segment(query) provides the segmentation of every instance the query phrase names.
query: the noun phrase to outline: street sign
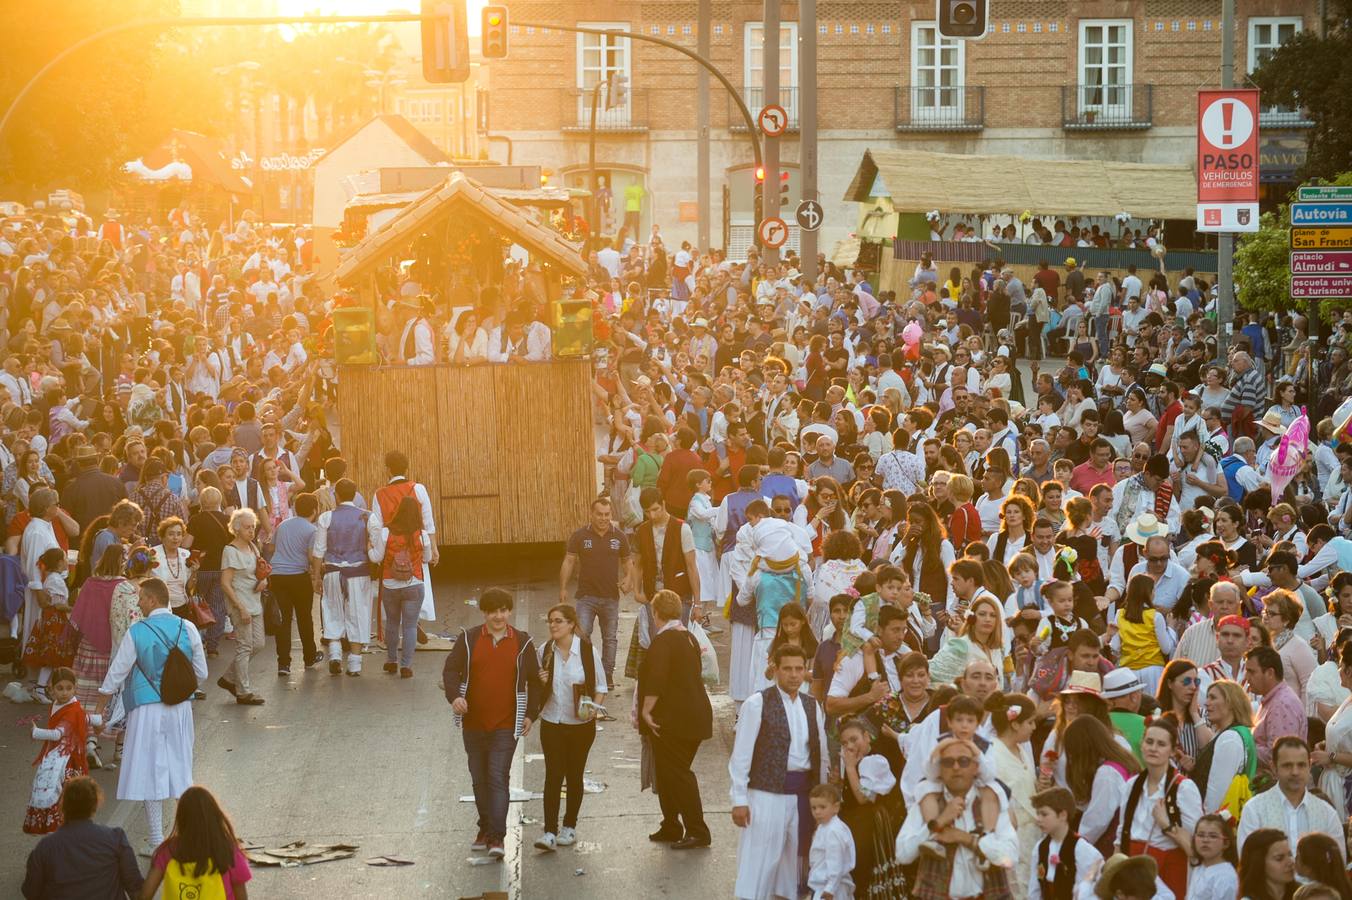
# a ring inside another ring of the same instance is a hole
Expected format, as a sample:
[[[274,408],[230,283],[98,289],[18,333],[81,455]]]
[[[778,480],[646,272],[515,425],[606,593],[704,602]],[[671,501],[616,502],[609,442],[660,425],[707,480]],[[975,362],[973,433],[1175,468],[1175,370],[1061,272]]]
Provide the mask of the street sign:
[[[1306,186],[1298,188],[1298,200],[1303,201],[1352,201],[1352,186]]]
[[[1352,274],[1352,251],[1293,251],[1290,255],[1290,270],[1293,275],[1337,274]]]
[[[1206,232],[1258,231],[1259,169],[1259,142],[1258,91],[1253,89],[1199,90],[1198,97],[1197,153],[1198,204],[1197,229]]]
[[[1299,202],[1291,205],[1291,225],[1352,225],[1352,201],[1347,202]]]
[[[1290,231],[1290,246],[1292,250],[1352,250],[1352,227],[1292,227]]]
[[[1290,296],[1295,299],[1352,298],[1352,274],[1339,275],[1296,276],[1291,279]]]
[[[762,108],[758,115],[758,125],[764,135],[768,137],[779,137],[785,132],[788,122],[788,116],[786,111],[782,106],[775,104],[769,104]]]
[[[817,201],[809,199],[801,202],[797,207],[795,215],[798,224],[804,231],[816,232],[824,220],[824,211],[822,205]]]
[[[789,236],[787,224],[781,219],[776,217],[771,217],[762,220],[758,227],[758,236],[762,245],[768,248],[777,249],[785,244]]]

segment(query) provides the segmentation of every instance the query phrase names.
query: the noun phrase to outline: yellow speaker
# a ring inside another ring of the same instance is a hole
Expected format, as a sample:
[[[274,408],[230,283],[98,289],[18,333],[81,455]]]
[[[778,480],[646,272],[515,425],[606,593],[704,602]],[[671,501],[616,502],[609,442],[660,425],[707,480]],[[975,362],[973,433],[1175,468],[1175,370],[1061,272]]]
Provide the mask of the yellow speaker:
[[[592,305],[589,300],[556,301],[553,305],[554,333],[554,356],[559,358],[580,357],[589,354],[593,349]]]
[[[334,346],[335,361],[340,365],[375,365],[379,360],[375,343],[375,332],[373,310],[363,307],[344,307],[333,310]]]

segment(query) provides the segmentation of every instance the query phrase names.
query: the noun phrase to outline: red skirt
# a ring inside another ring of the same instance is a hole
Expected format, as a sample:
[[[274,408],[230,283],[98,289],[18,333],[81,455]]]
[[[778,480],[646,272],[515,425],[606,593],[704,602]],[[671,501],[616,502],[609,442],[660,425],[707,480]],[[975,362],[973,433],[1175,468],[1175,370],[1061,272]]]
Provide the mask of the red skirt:
[[[1132,856],[1148,855],[1157,861],[1160,880],[1178,897],[1186,896],[1188,872],[1188,857],[1182,849],[1177,847],[1166,850],[1150,846],[1141,841],[1131,841]]]
[[[29,668],[70,666],[74,658],[78,633],[70,626],[67,614],[52,608],[43,609],[40,619],[30,634],[24,653],[23,664]]]

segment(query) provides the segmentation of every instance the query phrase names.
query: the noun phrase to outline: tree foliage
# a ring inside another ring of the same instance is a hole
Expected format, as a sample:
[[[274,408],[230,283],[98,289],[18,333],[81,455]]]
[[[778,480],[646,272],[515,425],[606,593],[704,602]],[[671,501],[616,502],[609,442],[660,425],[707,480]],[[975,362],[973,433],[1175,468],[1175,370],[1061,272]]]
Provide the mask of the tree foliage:
[[[1320,37],[1317,30],[1303,31],[1274,52],[1251,77],[1262,91],[1264,105],[1282,105],[1306,110],[1315,126],[1308,135],[1308,157],[1299,175],[1304,179],[1331,178],[1352,168],[1352,0],[1330,0],[1326,37]]]
[[[383,75],[395,63],[396,42],[385,28],[328,25],[285,29],[246,26],[136,29],[97,41],[60,64],[26,98],[0,140],[0,199],[16,199],[61,186],[92,192],[113,183],[122,164],[153,149],[174,128],[223,137],[241,127],[240,93],[279,94],[293,123],[302,123],[307,109],[320,118],[320,132],[307,135],[311,141],[326,138],[333,129],[373,112],[374,90],[368,82]],[[15,36],[0,55],[0,96],[6,104],[41,67],[65,48],[106,27],[139,18],[179,15],[179,0],[53,0],[43,3],[0,0],[0,34]],[[244,78],[235,66],[246,61],[259,64]]]
[[[98,41],[65,61],[43,79],[17,110],[0,141],[0,177],[8,186],[32,189],[71,186],[93,188],[107,183],[119,163],[131,157],[127,151],[165,128],[166,111],[148,104],[145,90],[148,76],[155,66],[163,31],[133,30]],[[48,0],[44,2],[0,2],[0,33],[8,36],[0,56],[0,100],[6,105],[40,68],[64,48],[101,29],[136,18],[178,14],[178,0]]]
[[[1294,308],[1303,311],[1307,301],[1290,299],[1290,207],[1283,203],[1276,212],[1262,215],[1259,232],[1239,237],[1234,258],[1234,279],[1238,304],[1247,309],[1280,311]],[[1332,312],[1351,306],[1352,301],[1319,301],[1320,312],[1326,319]],[[1332,180],[1333,185],[1352,186],[1352,170]]]

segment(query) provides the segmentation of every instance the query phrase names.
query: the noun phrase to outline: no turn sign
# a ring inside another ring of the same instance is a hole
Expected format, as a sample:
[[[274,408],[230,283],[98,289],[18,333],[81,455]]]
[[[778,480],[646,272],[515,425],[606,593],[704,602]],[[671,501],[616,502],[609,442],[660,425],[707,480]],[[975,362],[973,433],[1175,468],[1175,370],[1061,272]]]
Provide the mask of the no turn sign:
[[[762,219],[758,227],[758,236],[763,246],[773,249],[777,249],[785,244],[789,235],[787,224],[782,219],[775,217]]]
[[[781,105],[771,104],[762,108],[758,115],[758,124],[765,137],[779,137],[785,132],[788,122],[788,116],[786,111]]]

